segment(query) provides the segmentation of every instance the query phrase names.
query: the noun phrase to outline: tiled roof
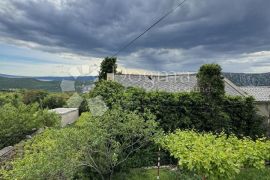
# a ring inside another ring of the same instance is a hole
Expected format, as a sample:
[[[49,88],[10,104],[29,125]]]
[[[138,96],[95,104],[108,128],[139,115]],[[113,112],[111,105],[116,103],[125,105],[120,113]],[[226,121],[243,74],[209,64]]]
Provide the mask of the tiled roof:
[[[171,92],[186,92],[195,91],[197,86],[197,81],[196,74],[180,74],[178,75],[160,76],[140,75],[116,74],[113,79],[126,87],[139,87],[144,89],[148,91],[154,91],[152,90]],[[227,79],[225,77],[225,90],[228,95],[237,96],[244,96],[245,94],[239,87],[235,85]]]
[[[265,102],[270,101],[270,87],[257,87],[251,86],[249,87],[240,87],[241,89],[247,93],[247,95],[253,96],[254,97],[256,101],[261,102]]]

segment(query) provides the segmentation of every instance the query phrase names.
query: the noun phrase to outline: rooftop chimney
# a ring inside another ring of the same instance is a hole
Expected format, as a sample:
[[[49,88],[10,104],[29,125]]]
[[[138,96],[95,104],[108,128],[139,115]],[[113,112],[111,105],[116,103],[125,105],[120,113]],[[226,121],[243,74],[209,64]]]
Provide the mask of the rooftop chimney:
[[[114,80],[114,73],[107,73],[107,80],[115,81]]]

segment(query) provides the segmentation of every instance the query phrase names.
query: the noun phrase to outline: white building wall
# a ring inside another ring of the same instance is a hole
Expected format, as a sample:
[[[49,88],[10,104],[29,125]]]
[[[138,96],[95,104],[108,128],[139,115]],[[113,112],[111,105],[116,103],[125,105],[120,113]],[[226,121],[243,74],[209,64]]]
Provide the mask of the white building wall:
[[[69,124],[71,124],[75,122],[79,117],[79,111],[77,110],[73,111],[72,111],[61,115],[61,120],[62,118],[61,122],[61,126],[64,127]]]
[[[61,117],[61,126],[64,127],[69,124],[71,124],[75,122],[79,117],[79,112],[78,108],[55,108],[57,109],[53,109],[49,111],[54,112],[57,114]]]

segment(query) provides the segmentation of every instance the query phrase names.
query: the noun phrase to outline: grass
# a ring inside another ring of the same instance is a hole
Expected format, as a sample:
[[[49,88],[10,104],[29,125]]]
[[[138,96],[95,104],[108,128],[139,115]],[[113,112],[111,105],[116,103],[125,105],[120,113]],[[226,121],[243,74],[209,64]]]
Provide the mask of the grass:
[[[113,179],[116,180],[156,180],[157,178],[157,169],[133,169],[128,172],[124,173],[119,173],[115,175]],[[263,170],[249,169],[243,170],[240,174],[239,173],[235,179],[236,180],[270,180],[270,168],[268,168]],[[181,174],[177,171],[173,171],[166,169],[161,169],[160,172],[160,180],[201,180],[201,178],[200,177],[185,173],[186,174]]]
[[[235,180],[270,180],[270,168],[267,168],[262,170],[252,169],[248,169],[242,170],[240,174],[237,176]]]

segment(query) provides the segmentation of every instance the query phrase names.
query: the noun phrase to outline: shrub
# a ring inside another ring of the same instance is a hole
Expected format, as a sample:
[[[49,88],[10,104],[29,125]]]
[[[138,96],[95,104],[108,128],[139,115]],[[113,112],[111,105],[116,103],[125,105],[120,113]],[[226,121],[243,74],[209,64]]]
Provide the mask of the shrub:
[[[233,135],[228,136],[224,134],[216,135],[209,133],[203,133],[201,134],[194,131],[183,131],[177,130],[175,133],[167,135],[156,140],[156,142],[166,149],[169,150],[172,155],[179,160],[179,166],[184,169],[186,169],[197,174],[210,179],[232,179],[240,172],[241,168],[245,168],[250,167],[260,169],[265,168],[265,161],[269,159],[270,155],[269,154],[270,151],[269,142],[264,139],[261,139],[254,141],[248,138],[239,139]]]
[[[29,105],[25,105],[21,103],[17,108],[11,104],[7,104],[0,108],[0,149],[6,146],[12,145],[20,141],[25,138],[25,135],[33,133],[33,129],[35,129],[46,126],[58,126],[60,123],[60,119],[56,114],[50,113],[45,110],[40,110],[37,104]]]
[[[14,92],[1,92],[0,95],[0,107],[4,105],[9,103],[15,106],[16,106],[20,103],[22,102],[22,95],[20,93]]]
[[[76,129],[72,128],[65,128],[60,130],[56,129],[46,129],[43,133],[36,136],[32,139],[24,143],[23,148],[23,157],[18,157],[7,165],[13,169],[9,169],[5,170],[4,167],[0,173],[0,179],[2,174],[3,179],[44,179],[71,179],[80,166],[79,159],[81,156],[81,143],[83,142],[81,137],[82,133]]]
[[[61,94],[48,94],[50,95],[46,96],[42,102],[43,108],[53,109],[58,108],[64,107],[66,105],[66,101],[65,97]]]
[[[145,122],[143,117],[134,112],[130,112],[118,109],[114,109],[105,113],[102,117],[94,117],[89,113],[84,113],[74,126],[58,130],[49,129],[25,143],[23,156],[19,157],[9,164],[12,168],[8,170],[2,170],[2,175],[7,179],[71,179],[75,176],[79,178],[84,177],[84,172],[91,179],[95,179],[98,177],[104,179],[110,177],[118,167],[128,159],[135,152],[150,142],[159,131],[157,129],[157,123],[153,120],[154,116],[147,115],[149,120]]]
[[[28,105],[29,104],[35,103],[39,103],[40,107],[42,107],[42,102],[44,98],[48,95],[48,92],[47,92],[43,90],[27,90],[29,91],[25,91],[23,95],[23,102]]]
[[[107,105],[111,108],[114,106],[119,106],[120,101],[121,102],[123,91],[124,93],[125,87],[120,84],[116,82],[112,81],[100,80],[102,81],[97,82],[95,88],[91,91],[90,92],[89,97],[92,98],[99,96],[102,96]]]

